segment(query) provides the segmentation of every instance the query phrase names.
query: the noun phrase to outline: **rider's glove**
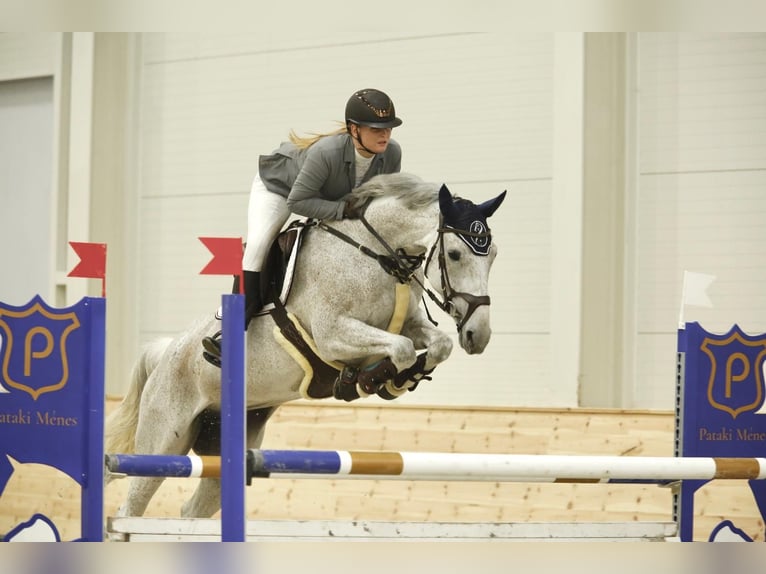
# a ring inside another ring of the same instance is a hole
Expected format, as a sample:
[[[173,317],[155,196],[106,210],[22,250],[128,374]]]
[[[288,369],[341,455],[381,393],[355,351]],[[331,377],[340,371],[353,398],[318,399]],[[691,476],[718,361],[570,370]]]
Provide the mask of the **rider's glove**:
[[[343,214],[343,219],[358,219],[362,215],[364,211],[365,203],[363,200],[356,198],[352,196],[349,196],[345,204]]]

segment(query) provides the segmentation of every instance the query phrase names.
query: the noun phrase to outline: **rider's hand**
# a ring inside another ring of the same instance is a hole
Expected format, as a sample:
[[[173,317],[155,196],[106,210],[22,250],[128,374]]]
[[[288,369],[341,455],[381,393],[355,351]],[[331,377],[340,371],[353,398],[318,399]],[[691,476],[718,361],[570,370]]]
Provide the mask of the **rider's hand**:
[[[352,196],[349,196],[345,203],[343,215],[343,219],[358,219],[362,214],[364,210],[365,202],[356,198]]]

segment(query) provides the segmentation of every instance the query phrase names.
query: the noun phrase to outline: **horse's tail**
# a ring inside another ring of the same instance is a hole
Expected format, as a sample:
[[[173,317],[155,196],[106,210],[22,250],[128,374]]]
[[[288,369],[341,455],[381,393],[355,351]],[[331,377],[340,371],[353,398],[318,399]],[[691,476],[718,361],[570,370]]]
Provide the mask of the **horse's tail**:
[[[141,396],[147,381],[149,377],[159,363],[171,339],[167,338],[154,341],[144,347],[133,368],[128,390],[122,401],[106,419],[105,424],[105,453],[115,453],[129,454],[134,452],[134,444],[138,419]]]

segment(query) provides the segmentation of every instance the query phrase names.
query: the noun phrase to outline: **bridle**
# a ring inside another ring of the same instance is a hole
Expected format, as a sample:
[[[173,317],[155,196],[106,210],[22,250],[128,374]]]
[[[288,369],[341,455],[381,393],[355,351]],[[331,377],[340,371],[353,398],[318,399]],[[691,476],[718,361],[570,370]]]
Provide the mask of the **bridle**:
[[[430,290],[425,290],[434,302],[444,311],[451,315],[456,310],[453,301],[457,297],[461,298],[468,304],[468,308],[464,316],[462,316],[457,324],[457,331],[461,332],[462,328],[478,307],[485,305],[490,306],[490,295],[483,295],[479,296],[469,293],[457,291],[453,289],[449,280],[445,256],[444,237],[445,233],[454,233],[458,235],[479,238],[490,238],[490,231],[478,233],[444,226],[443,221],[443,215],[440,214],[440,223],[437,230],[438,240],[432,246],[426,259],[424,274],[427,275],[429,265],[432,259],[438,242],[439,247],[438,256],[438,264],[440,275],[441,287],[444,299],[440,302]]]
[[[385,249],[388,254],[382,255],[359,243],[347,235],[320,221],[318,227],[352,245],[366,255],[376,260],[386,272],[394,277],[401,283],[407,283],[414,280],[440,309],[454,317],[453,312],[457,313],[454,301],[458,297],[463,299],[469,305],[465,315],[457,318],[457,329],[460,333],[462,328],[479,306],[490,305],[490,297],[486,295],[477,296],[470,293],[455,291],[451,286],[445,258],[444,235],[448,233],[477,238],[487,238],[491,236],[489,231],[479,233],[445,226],[441,213],[437,232],[438,236],[427,255],[409,255],[402,249],[394,250],[377,232],[362,214],[359,219],[367,229]],[[425,259],[424,278],[427,274],[428,268],[438,245],[438,258],[442,295],[441,299],[414,274]],[[426,312],[433,325],[437,324],[426,308]]]

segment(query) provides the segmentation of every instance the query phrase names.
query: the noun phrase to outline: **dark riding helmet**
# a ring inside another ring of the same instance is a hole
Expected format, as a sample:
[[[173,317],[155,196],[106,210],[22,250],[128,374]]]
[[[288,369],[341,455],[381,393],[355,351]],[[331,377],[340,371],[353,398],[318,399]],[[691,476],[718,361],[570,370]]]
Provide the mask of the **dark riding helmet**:
[[[347,102],[345,112],[346,124],[352,123],[377,128],[393,128],[402,124],[402,120],[396,116],[393,102],[384,92],[374,89],[364,89],[354,93]]]

